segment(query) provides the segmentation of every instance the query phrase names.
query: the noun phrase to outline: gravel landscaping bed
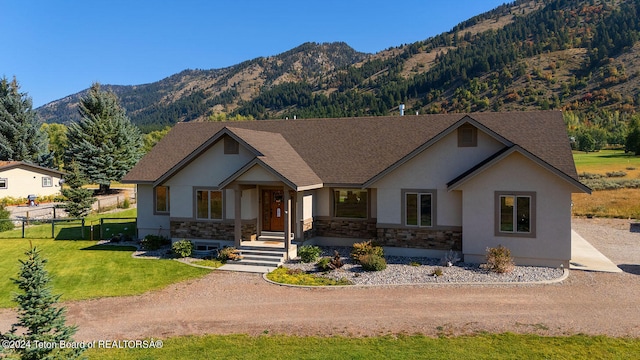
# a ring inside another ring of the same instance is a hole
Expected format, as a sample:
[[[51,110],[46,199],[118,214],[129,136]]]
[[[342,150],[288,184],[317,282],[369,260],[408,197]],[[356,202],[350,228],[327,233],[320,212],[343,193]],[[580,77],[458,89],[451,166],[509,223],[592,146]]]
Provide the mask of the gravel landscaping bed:
[[[342,268],[326,272],[319,271],[313,263],[302,263],[298,258],[287,262],[283,265],[290,269],[300,269],[317,275],[335,279],[346,279],[357,285],[388,285],[438,283],[466,283],[535,282],[555,280],[563,276],[563,269],[542,267],[524,266],[516,266],[512,272],[504,274],[497,274],[484,269],[478,264],[474,264],[458,262],[453,266],[448,267],[442,265],[442,260],[433,258],[385,256],[388,265],[385,270],[374,272],[363,271],[360,265],[353,264],[349,256],[352,247],[321,247],[323,256],[333,256],[335,250],[339,252],[341,259],[344,264]],[[435,276],[434,271],[438,268],[442,270],[442,276]]]

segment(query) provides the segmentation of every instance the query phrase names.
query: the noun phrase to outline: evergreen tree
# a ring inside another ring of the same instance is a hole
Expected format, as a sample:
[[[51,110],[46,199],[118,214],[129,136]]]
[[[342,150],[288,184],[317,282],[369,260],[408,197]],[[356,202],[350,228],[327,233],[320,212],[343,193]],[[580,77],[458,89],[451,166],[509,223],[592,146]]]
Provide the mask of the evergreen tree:
[[[86,182],[79,171],[77,163],[73,162],[70,166],[70,170],[65,177],[65,183],[68,187],[62,188],[61,193],[65,198],[65,202],[60,206],[65,209],[70,217],[83,217],[89,214],[95,199],[93,196],[93,191],[82,187]]]
[[[108,191],[111,181],[118,181],[135,165],[142,155],[142,137],[138,128],[131,123],[124,110],[120,105],[117,97],[112,91],[101,91],[99,83],[94,83],[90,89],[88,95],[80,99],[79,110],[82,120],[69,125],[67,135],[67,146],[65,154],[65,163],[69,164],[75,161],[79,166],[80,172],[89,182],[99,184],[102,192]]]
[[[44,346],[48,344],[60,344],[60,342],[70,342],[77,329],[75,326],[67,326],[65,316],[66,308],[54,306],[61,296],[51,294],[50,277],[45,268],[47,260],[41,257],[39,250],[32,246],[25,254],[28,259],[20,260],[21,268],[17,278],[12,280],[22,293],[15,295],[14,299],[18,304],[18,322],[12,325],[10,332],[5,334],[0,334],[0,339],[19,341],[26,346],[13,349],[5,349],[4,351],[13,351],[19,355],[21,359],[70,359],[77,358],[82,353],[82,349],[61,349],[60,347]]]
[[[640,121],[634,117],[629,124],[629,132],[626,138],[625,145],[625,152],[632,152],[636,155],[640,155]]]
[[[47,167],[53,166],[53,158],[48,150],[48,136],[42,132],[35,112],[32,108],[31,98],[19,91],[19,85],[15,77],[10,82],[5,76],[0,81],[0,160],[9,161],[23,161]]]

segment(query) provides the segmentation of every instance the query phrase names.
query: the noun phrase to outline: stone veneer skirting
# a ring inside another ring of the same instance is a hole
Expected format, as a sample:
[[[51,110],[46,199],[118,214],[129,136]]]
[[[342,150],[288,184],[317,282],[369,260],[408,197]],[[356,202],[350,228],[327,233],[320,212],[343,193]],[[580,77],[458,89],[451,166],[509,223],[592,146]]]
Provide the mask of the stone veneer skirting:
[[[305,219],[303,222],[302,228],[303,232],[303,240],[308,240],[316,236],[316,232],[314,226],[314,220],[310,218],[311,219]]]
[[[407,248],[416,248],[432,250],[447,250],[462,251],[462,229],[407,228],[378,228],[376,241],[379,245],[383,246]]]
[[[234,221],[228,221],[217,222],[207,221],[185,220],[172,221],[170,222],[171,230],[171,238],[178,238],[201,239],[226,240],[234,241]],[[242,220],[242,240],[246,241],[254,239],[257,233],[257,220]]]
[[[375,238],[377,236],[376,227],[376,219],[350,219],[328,218],[316,218],[314,221],[315,235],[322,237],[354,238],[371,239]]]

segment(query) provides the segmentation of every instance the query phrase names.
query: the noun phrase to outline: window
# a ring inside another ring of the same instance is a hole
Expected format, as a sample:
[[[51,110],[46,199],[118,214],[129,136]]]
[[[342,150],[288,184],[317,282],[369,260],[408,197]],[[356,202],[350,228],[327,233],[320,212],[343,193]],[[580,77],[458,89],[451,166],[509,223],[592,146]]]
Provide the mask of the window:
[[[368,214],[368,190],[348,189],[334,189],[334,217],[351,218],[367,218]]]
[[[157,186],[155,189],[155,209],[156,213],[168,213],[170,210],[170,192],[169,187],[165,186]]]
[[[477,128],[470,124],[464,124],[459,127],[457,131],[458,133],[458,147],[477,147]]]
[[[0,189],[7,189],[8,187],[8,179],[4,178],[0,178]]]
[[[223,200],[222,191],[214,190],[196,190],[196,219],[206,219],[221,220],[223,217]]]
[[[42,177],[42,187],[51,187],[53,186],[52,179],[51,177]]]
[[[224,154],[238,154],[239,152],[239,142],[234,139],[228,136],[224,136]]]
[[[497,219],[496,228],[498,235],[521,236],[535,236],[535,193],[527,192],[519,192],[515,193],[496,193],[496,198],[497,202],[496,207]]]
[[[404,198],[405,225],[409,226],[430,227],[434,225],[434,192],[422,192],[404,191]]]

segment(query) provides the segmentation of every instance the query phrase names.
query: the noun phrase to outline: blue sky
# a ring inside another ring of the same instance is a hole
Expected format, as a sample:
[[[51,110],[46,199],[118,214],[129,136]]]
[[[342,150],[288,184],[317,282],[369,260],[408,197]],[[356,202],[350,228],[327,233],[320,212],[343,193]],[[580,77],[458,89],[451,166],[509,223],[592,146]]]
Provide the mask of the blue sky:
[[[16,77],[22,88],[33,100],[34,108],[88,88],[95,81],[105,84],[136,85],[157,81],[186,69],[214,69],[227,67],[256,57],[276,55],[306,42],[325,42],[344,41],[357,51],[375,53],[391,47],[426,39],[450,29],[461,21],[499,6],[505,0],[408,0],[404,1],[354,0],[294,0],[209,0],[150,1],[142,0],[61,0],[0,0],[0,29],[3,53],[0,57],[0,77]]]

